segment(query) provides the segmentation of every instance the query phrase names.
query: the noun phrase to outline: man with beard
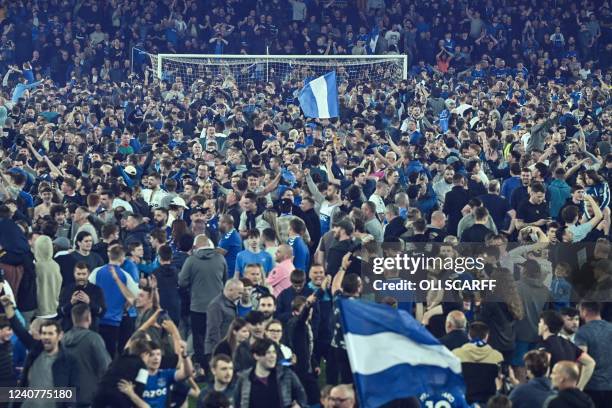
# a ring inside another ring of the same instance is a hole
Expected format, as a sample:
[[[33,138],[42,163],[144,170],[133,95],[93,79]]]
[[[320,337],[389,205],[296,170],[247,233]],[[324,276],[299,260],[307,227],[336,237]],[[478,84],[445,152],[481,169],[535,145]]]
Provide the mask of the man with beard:
[[[202,408],[204,405],[204,400],[208,394],[214,391],[222,393],[231,401],[233,401],[233,394],[235,389],[234,374],[234,368],[232,359],[228,356],[224,354],[220,354],[213,357],[210,363],[210,368],[213,375],[213,379],[212,383],[205,383],[201,389],[197,404],[198,408]]]
[[[354,226],[350,219],[346,218],[334,225],[333,229],[334,239],[335,241],[330,248],[327,258],[327,262],[326,269],[327,273],[334,277],[340,268],[342,260],[345,254],[352,250],[354,245],[352,239],[352,235],[354,231]]]
[[[63,288],[60,294],[58,316],[63,319],[61,320],[64,331],[68,331],[72,326],[71,311],[74,306],[81,303],[89,305],[91,313],[91,329],[97,332],[98,320],[106,313],[106,307],[102,290],[99,286],[89,282],[90,271],[87,265],[83,262],[79,262],[75,265],[73,273],[74,282],[67,285]]]
[[[445,170],[441,179],[434,183],[433,189],[438,199],[438,204],[441,209],[444,205],[444,202],[447,191],[448,193],[453,187],[453,178],[455,174],[454,168],[452,166],[448,166]]]
[[[165,208],[162,207],[154,209],[153,214],[153,222],[149,224],[155,229],[160,228],[158,229],[163,229],[165,230],[167,225],[169,214],[168,215],[168,210]]]
[[[520,177],[521,181],[521,185],[513,190],[511,196],[505,198],[510,200],[510,205],[513,210],[518,210],[519,205],[521,205],[523,201],[528,200],[529,198],[528,188],[531,182],[532,174],[530,169],[525,167],[521,170]]]
[[[78,369],[78,364],[75,357],[65,351],[61,343],[63,332],[58,321],[44,320],[40,327],[40,340],[36,340],[23,326],[16,316],[12,299],[5,295],[0,300],[14,332],[19,339],[29,351],[23,370],[22,380],[18,386],[36,389],[50,389],[54,387],[74,387],[79,388],[80,380]],[[45,400],[29,399],[20,406],[27,408],[49,406]]]
[[[341,200],[339,196],[339,188],[333,184],[328,185],[325,196],[321,194],[317,186],[314,182],[310,174],[310,169],[305,169],[304,174],[308,187],[313,199],[320,204],[319,212],[320,228],[322,236],[328,231],[333,223],[333,219],[336,212],[338,211],[341,204]]]
[[[256,310],[260,312],[264,315],[265,319],[264,325],[266,326],[274,318],[274,314],[276,311],[276,298],[271,294],[263,294],[259,299],[258,305]]]
[[[563,316],[564,323],[563,327],[560,332],[559,335],[573,342],[576,333],[580,325],[580,320],[579,311],[575,308],[570,307],[566,307],[560,311],[562,318]]]
[[[321,238],[321,227],[318,216],[315,210],[315,201],[310,197],[303,197],[299,207],[299,212],[296,212],[296,215],[301,218],[304,222],[309,235],[310,235],[309,249],[311,254],[314,254]]]

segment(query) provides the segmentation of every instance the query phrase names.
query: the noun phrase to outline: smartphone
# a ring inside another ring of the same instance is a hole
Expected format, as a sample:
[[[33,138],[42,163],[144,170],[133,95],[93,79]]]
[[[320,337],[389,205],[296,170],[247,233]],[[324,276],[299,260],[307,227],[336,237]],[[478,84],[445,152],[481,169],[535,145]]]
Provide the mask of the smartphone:
[[[157,318],[157,323],[161,325],[164,321],[169,319],[169,316],[167,311],[166,310],[162,310],[159,314]]]

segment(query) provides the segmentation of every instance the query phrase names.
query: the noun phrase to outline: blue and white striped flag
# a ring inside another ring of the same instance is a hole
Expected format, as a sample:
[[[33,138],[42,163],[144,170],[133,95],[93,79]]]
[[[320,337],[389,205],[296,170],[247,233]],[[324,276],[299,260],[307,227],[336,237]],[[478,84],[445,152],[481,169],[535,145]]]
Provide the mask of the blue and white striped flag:
[[[305,116],[311,118],[331,118],[339,116],[338,101],[338,96],[336,78],[336,72],[333,71],[310,81],[299,91],[298,99]]]
[[[339,299],[340,307],[347,351],[360,401],[360,406],[367,408],[379,407],[391,401],[420,395],[424,393],[432,395],[445,393],[453,395],[455,402],[454,407],[467,407],[465,400],[465,386],[461,373],[461,362],[416,320],[409,313],[383,305],[351,299]]]

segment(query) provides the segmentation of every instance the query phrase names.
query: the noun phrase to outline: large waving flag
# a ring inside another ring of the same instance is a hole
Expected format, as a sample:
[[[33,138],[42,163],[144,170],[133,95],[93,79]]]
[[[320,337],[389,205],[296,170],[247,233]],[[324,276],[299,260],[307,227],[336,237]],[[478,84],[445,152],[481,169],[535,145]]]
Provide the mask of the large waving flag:
[[[330,118],[339,116],[338,101],[338,96],[336,78],[336,72],[333,71],[310,81],[299,91],[298,99],[305,116],[311,118]]]
[[[340,307],[347,351],[360,401],[360,406],[367,408],[379,407],[391,401],[421,395],[451,394],[455,402],[454,407],[467,407],[465,400],[465,387],[461,373],[461,362],[416,320],[409,313],[383,305],[351,299],[340,299]]]

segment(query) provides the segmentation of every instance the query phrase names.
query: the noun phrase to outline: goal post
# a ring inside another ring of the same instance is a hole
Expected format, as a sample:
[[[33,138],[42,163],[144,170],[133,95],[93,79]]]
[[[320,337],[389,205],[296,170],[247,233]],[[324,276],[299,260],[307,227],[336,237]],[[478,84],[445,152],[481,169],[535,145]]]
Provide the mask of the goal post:
[[[355,81],[398,82],[408,78],[408,59],[406,55],[367,55],[363,56],[345,55],[222,55],[197,54],[148,54],[152,70],[157,78],[173,82],[178,76],[187,86],[199,79],[232,77],[238,85],[267,81],[284,82],[320,76],[330,71],[335,70],[340,80]]]

